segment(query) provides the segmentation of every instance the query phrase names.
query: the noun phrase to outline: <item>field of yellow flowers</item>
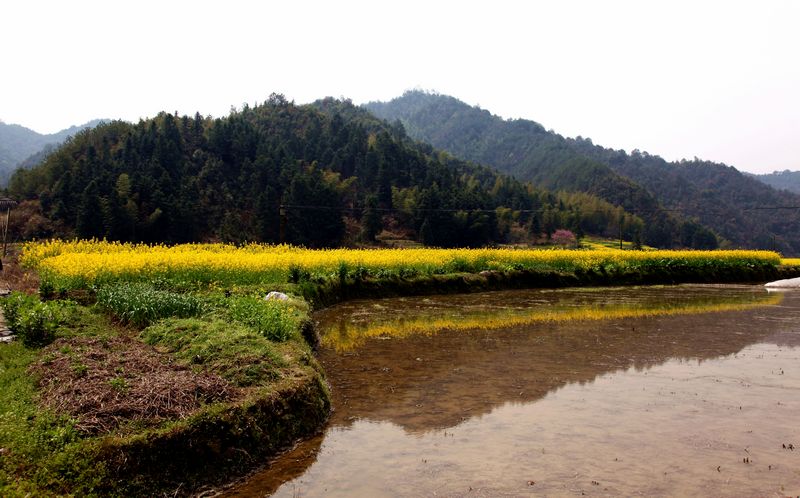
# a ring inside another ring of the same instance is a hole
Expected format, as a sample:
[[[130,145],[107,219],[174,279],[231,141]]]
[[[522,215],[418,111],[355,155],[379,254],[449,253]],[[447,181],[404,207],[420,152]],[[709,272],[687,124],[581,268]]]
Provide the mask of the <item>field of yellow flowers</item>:
[[[295,281],[301,278],[323,278],[347,275],[363,277],[410,276],[493,270],[626,271],[685,268],[707,270],[773,266],[781,263],[780,255],[767,251],[632,251],[610,250],[522,249],[349,249],[314,250],[282,245],[251,244],[240,246],[225,244],[188,244],[171,246],[121,243],[101,241],[70,241],[52,240],[25,244],[20,256],[20,264],[38,272],[43,281],[58,289],[84,288],[96,284],[122,280],[137,281],[161,279],[208,284],[259,284]]]

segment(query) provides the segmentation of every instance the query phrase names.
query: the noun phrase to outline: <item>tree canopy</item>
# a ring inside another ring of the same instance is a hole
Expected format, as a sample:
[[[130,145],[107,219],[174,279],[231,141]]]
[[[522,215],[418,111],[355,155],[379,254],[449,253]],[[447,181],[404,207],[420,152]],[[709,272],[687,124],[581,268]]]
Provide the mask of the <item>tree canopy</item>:
[[[533,239],[546,238],[560,227],[576,232],[615,236],[621,227],[628,238],[643,229],[643,220],[590,194],[576,195],[559,194],[460,159],[409,138],[400,122],[386,123],[348,101],[325,99],[310,105],[297,106],[280,95],[273,95],[261,105],[244,107],[218,119],[162,113],[156,117],[133,124],[115,120],[78,133],[33,169],[18,170],[11,179],[9,191],[19,198],[38,201],[43,218],[53,235],[107,238],[120,241],[181,242],[200,240],[286,242],[313,247],[337,246],[351,236],[371,240],[384,228],[392,227],[428,244],[440,246],[474,246],[506,242],[523,234]]]

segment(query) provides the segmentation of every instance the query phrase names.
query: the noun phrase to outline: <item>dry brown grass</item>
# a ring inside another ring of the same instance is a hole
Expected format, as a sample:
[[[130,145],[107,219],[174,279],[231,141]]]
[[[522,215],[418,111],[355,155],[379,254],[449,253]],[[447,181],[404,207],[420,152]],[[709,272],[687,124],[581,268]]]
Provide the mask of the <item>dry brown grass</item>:
[[[38,292],[39,284],[39,276],[34,272],[21,268],[18,262],[18,256],[21,248],[21,244],[9,244],[7,248],[7,254],[5,258],[2,258],[2,271],[0,271],[0,291],[7,290],[15,290],[32,294]]]
[[[99,434],[108,432],[131,422],[152,426],[164,421],[184,418],[195,412],[204,404],[235,399],[242,393],[220,377],[204,373],[197,373],[185,367],[171,364],[167,355],[162,354],[133,338],[122,335],[109,339],[87,338],[59,339],[43,351],[42,359],[30,368],[39,378],[40,404],[58,413],[69,415],[77,420],[76,428],[87,434]]]

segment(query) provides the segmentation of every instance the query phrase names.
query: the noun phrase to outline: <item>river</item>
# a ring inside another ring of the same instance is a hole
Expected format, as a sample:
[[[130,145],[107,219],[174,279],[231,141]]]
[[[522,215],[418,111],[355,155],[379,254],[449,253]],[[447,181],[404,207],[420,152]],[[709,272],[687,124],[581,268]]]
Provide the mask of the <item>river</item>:
[[[316,315],[323,338],[319,356],[332,389],[334,413],[322,434],[297,446],[227,492],[228,496],[517,496],[790,496],[800,492],[800,292],[768,293],[760,286],[675,286],[511,291],[478,294],[354,301],[326,309]]]

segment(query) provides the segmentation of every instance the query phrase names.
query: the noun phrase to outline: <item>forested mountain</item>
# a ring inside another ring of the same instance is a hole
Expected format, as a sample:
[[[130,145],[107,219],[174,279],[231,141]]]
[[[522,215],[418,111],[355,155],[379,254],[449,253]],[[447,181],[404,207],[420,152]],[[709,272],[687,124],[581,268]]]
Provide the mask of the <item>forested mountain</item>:
[[[630,178],[653,192],[666,207],[697,218],[702,223],[713,228],[736,246],[776,249],[791,255],[800,254],[800,209],[782,209],[800,206],[800,196],[784,191],[776,190],[737,170],[733,167],[702,160],[667,162],[661,157],[637,151],[630,153],[604,148],[593,144],[587,139],[569,140],[577,151],[591,158],[607,164],[619,173]]]
[[[165,114],[136,124],[114,121],[76,134],[38,166],[14,173],[9,186],[10,194],[38,205],[37,220],[20,229],[20,236],[74,235],[119,240],[173,242],[209,240],[287,242],[314,247],[338,245],[349,236],[371,241],[382,228],[400,231],[433,246],[472,246],[509,241],[514,234],[536,239],[561,228],[606,235],[618,234],[620,223],[626,236],[634,238],[641,230],[641,220],[593,196],[558,195],[450,156],[408,138],[402,126],[387,124],[348,102],[328,99],[300,107],[275,94],[265,104],[234,111],[227,117],[215,119]]]
[[[417,91],[412,91],[387,103],[369,103],[364,106],[379,117],[390,121],[399,120],[413,138],[424,141],[464,159],[492,166],[523,181],[533,181],[549,189],[586,192],[640,215],[646,222],[644,241],[651,245],[663,247],[675,244],[698,247],[716,247],[715,235],[696,223],[686,220],[679,220],[664,211],[655,197],[643,187],[613,171],[608,165],[588,158],[576,152],[564,138],[546,130],[539,124],[529,120],[504,120],[476,107],[472,107],[452,97]]]
[[[522,178],[552,178],[544,184],[552,187],[593,192],[618,205],[621,200],[614,195],[636,200],[635,208],[644,216],[655,202],[677,215],[697,222],[682,223],[680,231],[682,241],[707,238],[708,234],[701,226],[710,227],[735,247],[775,248],[789,254],[800,254],[800,209],[772,209],[781,206],[800,206],[800,196],[775,190],[727,166],[698,160],[670,163],[659,157],[635,151],[631,154],[597,146],[588,139],[566,139],[531,121],[503,119],[450,97],[420,92],[410,92],[388,103],[373,103],[365,106],[384,119],[399,119],[414,138],[427,141],[465,159],[479,161]]]
[[[74,126],[53,134],[41,134],[19,125],[0,122],[0,185],[5,185],[13,170],[22,163],[31,164],[33,160],[32,155],[43,159],[42,152],[46,146],[60,144],[68,137],[86,128],[93,127],[102,122],[101,120],[94,120],[79,126]]]
[[[776,189],[780,189],[787,190],[794,193],[800,194],[800,171],[795,171],[786,170],[782,171],[776,171],[770,174],[750,175],[754,178]]]

